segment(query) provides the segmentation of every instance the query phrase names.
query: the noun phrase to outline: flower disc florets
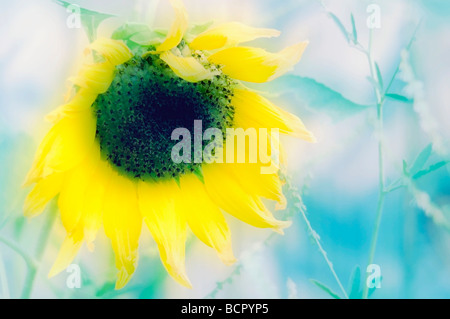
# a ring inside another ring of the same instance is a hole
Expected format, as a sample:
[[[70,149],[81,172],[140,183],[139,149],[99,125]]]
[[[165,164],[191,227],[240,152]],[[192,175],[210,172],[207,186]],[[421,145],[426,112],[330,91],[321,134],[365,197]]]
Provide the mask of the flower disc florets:
[[[116,75],[108,91],[98,97],[93,106],[97,116],[97,126],[96,137],[99,142],[102,155],[107,160],[123,174],[127,176],[144,180],[150,178],[157,179],[172,178],[188,172],[193,172],[200,163],[187,163],[176,164],[171,159],[171,150],[177,142],[171,139],[172,132],[178,128],[185,128],[193,132],[194,120],[201,120],[204,129],[217,128],[223,131],[225,137],[225,130],[233,124],[234,109],[231,103],[233,92],[234,81],[225,75],[219,74],[210,79],[195,83],[188,82],[175,75],[171,69],[156,55],[149,55],[145,58],[135,57],[122,65],[117,66]]]

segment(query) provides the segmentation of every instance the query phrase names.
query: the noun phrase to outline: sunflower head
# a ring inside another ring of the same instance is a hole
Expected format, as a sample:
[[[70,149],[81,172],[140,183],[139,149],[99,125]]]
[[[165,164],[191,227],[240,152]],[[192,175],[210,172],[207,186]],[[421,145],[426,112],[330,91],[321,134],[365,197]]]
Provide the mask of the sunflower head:
[[[253,28],[236,22],[215,25],[199,34],[189,31],[187,14],[181,0],[170,0],[175,12],[175,21],[167,32],[155,31],[124,26],[114,33],[112,39],[102,38],[91,44],[88,51],[96,61],[84,64],[78,74],[70,79],[73,84],[69,101],[47,116],[53,125],[39,147],[35,160],[26,180],[26,185],[34,185],[25,202],[25,214],[30,217],[39,215],[52,198],[57,197],[58,205],[67,234],[49,276],[57,275],[70,264],[85,241],[91,250],[98,230],[103,226],[115,252],[118,277],[116,289],[125,286],[134,273],[138,259],[138,245],[143,221],[158,245],[162,262],[171,276],[182,285],[191,287],[185,271],[185,244],[188,228],[203,242],[214,249],[227,265],[235,261],[231,246],[231,236],[223,212],[227,213],[255,227],[272,229],[280,233],[291,223],[277,220],[263,202],[263,198],[277,202],[279,209],[286,205],[278,170],[262,175],[261,168],[267,163],[260,160],[249,163],[230,163],[226,161],[226,145],[230,145],[228,129],[256,130],[271,129],[313,142],[315,138],[304,126],[300,119],[278,107],[262,96],[246,87],[243,82],[261,83],[275,79],[291,69],[299,61],[307,43],[301,42],[276,53],[240,44],[259,38],[279,36],[277,30]],[[180,135],[174,134],[180,127],[194,133],[193,142],[174,155]],[[206,134],[195,134],[199,130],[214,135],[214,143],[205,145]],[[257,132],[259,139],[269,139],[278,145],[278,135],[263,137]],[[245,150],[262,151],[259,143],[254,149],[244,144]],[[265,151],[275,151],[272,142]],[[187,154],[192,155],[193,161],[185,160]]]

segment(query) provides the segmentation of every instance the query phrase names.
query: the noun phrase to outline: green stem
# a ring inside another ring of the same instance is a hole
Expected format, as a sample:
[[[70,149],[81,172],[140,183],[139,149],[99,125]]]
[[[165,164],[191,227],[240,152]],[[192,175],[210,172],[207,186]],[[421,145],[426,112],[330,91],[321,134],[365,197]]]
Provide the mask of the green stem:
[[[312,235],[317,246],[318,246],[319,250],[326,262],[331,272],[337,283],[343,294],[346,299],[350,299],[349,298],[339,278],[334,269],[334,267],[327,255],[327,253],[323,248],[320,242],[319,238],[317,234],[312,227],[308,219],[304,210],[305,209],[300,209],[301,213],[304,220],[307,226],[309,231]]]
[[[400,189],[402,189],[406,187],[407,186],[403,184],[401,185],[390,187],[389,187],[385,190],[385,194],[391,193]]]
[[[8,283],[8,279],[6,275],[6,272],[4,264],[3,259],[1,252],[0,253],[0,281],[2,293],[2,298],[6,299],[10,299],[10,295]]]
[[[36,266],[34,267],[29,267],[28,270],[25,280],[21,295],[21,299],[28,299],[30,298],[34,282],[37,272],[37,268]]]
[[[51,231],[52,227],[56,218],[57,206],[56,200],[53,200],[49,206],[47,217],[44,223],[38,242],[36,249],[36,256],[37,260],[41,260],[45,251]],[[21,298],[24,299],[29,299],[31,295],[33,287],[37,273],[37,266],[29,269],[26,277],[25,284],[23,288]]]
[[[0,242],[6,245],[7,246],[12,250],[22,257],[28,266],[32,266],[35,267],[36,265],[36,263],[32,257],[31,257],[16,244],[12,242],[5,238],[1,237],[0,238]]]
[[[383,106],[382,103],[378,104],[378,122],[379,126],[378,128],[379,140],[378,145],[379,161],[379,193],[378,200],[376,217],[376,221],[374,226],[369,257],[368,264],[369,265],[373,264],[379,233],[380,226],[382,217],[385,198],[386,194],[385,189],[384,159],[383,152],[383,135],[382,137],[383,130]],[[368,299],[368,287],[367,282],[365,282],[363,292],[363,299]],[[366,278],[367,281],[367,275]]]
[[[304,220],[309,232],[312,236],[318,248],[329,268],[331,272],[343,294],[346,299],[349,299],[348,295],[343,286],[336,272],[332,263],[329,259],[327,253],[320,243],[320,238],[316,231],[313,228],[306,214],[305,207],[301,195],[297,189],[293,186],[291,181],[289,177],[283,175],[283,178],[286,182],[289,192],[294,202],[293,207],[296,209],[300,210],[302,217]]]
[[[22,291],[21,298],[25,298],[30,296],[32,284],[32,280],[35,276],[37,271],[37,264],[34,259],[25,252],[16,244],[3,237],[0,237],[0,242],[6,245],[20,256],[22,257],[26,264],[28,269],[24,284],[23,290]]]
[[[385,191],[385,182],[384,159],[384,155],[383,151],[384,147],[383,138],[383,115],[384,93],[381,92],[379,87],[375,86],[374,89],[377,99],[377,125],[378,147],[379,190],[378,203],[377,205],[376,220],[374,227],[371,241],[368,265],[373,264],[374,260],[379,233],[383,212],[384,203],[386,194]],[[367,56],[370,68],[371,76],[376,83],[380,83],[380,79],[375,76],[375,64],[371,54],[372,42],[372,29],[369,38],[369,49],[367,52]],[[367,274],[363,291],[363,299],[367,299],[369,291],[367,283]],[[389,89],[391,85],[393,81],[390,82]],[[397,73],[396,70],[394,77]]]
[[[371,243],[368,265],[374,264],[373,263],[374,259],[376,250],[377,240],[378,242],[379,231],[381,223],[385,198],[385,194],[386,193],[382,192],[379,195],[378,200],[376,217],[376,221],[374,227]],[[368,293],[369,291],[367,283],[367,277],[366,275],[366,279],[363,285],[364,286],[363,293],[363,299],[367,299],[368,297]]]
[[[56,200],[53,200],[50,204],[44,225],[41,231],[40,237],[39,237],[37,246],[36,247],[36,258],[37,260],[41,260],[44,252],[47,245],[48,240],[56,218],[58,209]]]
[[[383,107],[387,94],[391,88],[400,70],[400,63],[397,67],[387,87],[384,91],[381,84],[383,80],[379,78],[375,62],[372,56],[372,43],[373,29],[371,29],[369,36],[369,44],[367,49],[359,42],[354,43],[353,47],[365,54],[368,60],[372,82],[374,83],[374,89],[377,100],[377,127],[379,163],[379,194],[377,207],[376,220],[373,232],[369,257],[369,265],[373,263],[375,254],[383,211],[385,196],[392,191],[405,187],[405,185],[398,185],[398,187],[395,182],[387,191],[385,185],[384,159],[383,150]],[[421,24],[420,21],[406,49],[410,50],[417,32]],[[367,299],[369,290],[366,282],[363,291],[363,299]],[[318,0],[324,9],[328,11],[322,0]]]

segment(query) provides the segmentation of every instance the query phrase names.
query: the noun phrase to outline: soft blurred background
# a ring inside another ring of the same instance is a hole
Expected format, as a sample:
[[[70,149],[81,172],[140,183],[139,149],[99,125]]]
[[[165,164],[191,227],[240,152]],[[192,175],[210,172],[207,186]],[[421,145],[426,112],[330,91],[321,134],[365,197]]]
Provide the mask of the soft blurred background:
[[[282,31],[282,37],[255,41],[255,45],[274,51],[307,38],[310,44],[302,60],[288,76],[266,85],[254,87],[265,91],[279,105],[300,116],[319,141],[316,145],[286,138],[291,184],[286,191],[292,205],[280,217],[292,219],[293,225],[284,236],[273,235],[267,230],[254,229],[230,218],[235,253],[240,262],[230,268],[222,265],[213,251],[195,239],[189,240],[187,247],[187,271],[194,286],[193,291],[181,287],[168,276],[160,262],[156,247],[147,230],[143,231],[138,271],[125,289],[114,292],[115,270],[110,242],[100,233],[94,254],[83,247],[75,262],[81,269],[81,287],[72,289],[67,284],[68,272],[51,279],[46,278],[65,233],[59,219],[54,220],[46,214],[32,220],[22,218],[22,204],[28,190],[20,188],[38,145],[50,125],[43,120],[44,115],[62,103],[67,87],[66,79],[76,71],[88,41],[82,28],[69,28],[67,22],[71,13],[51,0],[0,0],[0,190],[0,298],[13,298],[332,298],[334,294],[359,298],[364,285],[373,232],[376,224],[379,189],[379,159],[378,140],[382,135],[386,191],[381,220],[373,262],[381,271],[381,289],[371,290],[371,298],[450,298],[450,176],[449,172],[450,100],[450,2],[443,0],[332,0],[227,0],[185,0],[192,23],[233,20],[260,27],[276,28]],[[99,35],[108,35],[114,28],[127,21],[147,22],[158,27],[169,27],[173,15],[167,1],[146,0],[72,0],[85,8],[118,16],[101,23]],[[389,95],[384,98],[383,134],[378,125],[375,86]],[[296,186],[307,209],[303,210],[290,192]],[[372,76],[368,56],[363,52],[371,42]],[[47,239],[45,250],[40,248]]]

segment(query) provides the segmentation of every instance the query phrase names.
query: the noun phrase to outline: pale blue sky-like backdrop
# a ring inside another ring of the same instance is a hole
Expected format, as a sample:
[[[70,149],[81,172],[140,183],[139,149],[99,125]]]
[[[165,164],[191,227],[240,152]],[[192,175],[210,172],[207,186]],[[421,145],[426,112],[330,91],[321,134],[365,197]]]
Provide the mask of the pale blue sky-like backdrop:
[[[101,231],[93,254],[84,246],[75,261],[81,271],[81,288],[70,289],[67,284],[68,273],[64,272],[52,279],[46,278],[65,234],[59,218],[54,223],[44,252],[36,251],[48,221],[45,214],[30,221],[22,217],[22,204],[28,190],[20,188],[38,144],[50,126],[43,118],[50,111],[63,103],[68,78],[76,72],[88,42],[83,29],[69,28],[67,22],[70,15],[63,7],[50,0],[0,0],[0,201],[0,298],[28,296],[44,298],[331,298],[330,290],[341,297],[361,297],[376,219],[379,190],[379,148],[380,128],[374,87],[385,94],[382,137],[386,192],[373,262],[381,271],[381,288],[372,291],[371,298],[450,298],[450,124],[450,2],[443,0],[283,0],[185,0],[192,24],[212,21],[239,21],[253,26],[278,29],[283,32],[279,38],[258,40],[251,43],[274,52],[296,42],[309,40],[309,45],[300,63],[287,75],[271,83],[251,86],[266,93],[278,105],[298,115],[319,140],[315,145],[286,137],[289,177],[301,193],[306,209],[307,222],[300,210],[291,210],[293,223],[284,236],[272,236],[270,231],[253,228],[230,218],[234,251],[240,262],[230,267],[222,265],[214,252],[196,239],[189,240],[186,253],[187,272],[195,289],[189,290],[178,285],[168,276],[160,262],[156,246],[146,229],[141,239],[139,267],[126,289],[117,292],[113,290],[116,271],[109,242]],[[118,15],[101,24],[98,33],[104,37],[125,21],[145,22],[158,27],[168,27],[174,16],[167,1],[72,0],[74,3],[91,10]],[[24,292],[30,271],[20,252],[36,261],[36,273],[29,292]],[[317,245],[319,235],[321,246],[334,267],[329,266]],[[370,47],[370,60],[363,51]],[[361,276],[351,275],[359,267]]]

